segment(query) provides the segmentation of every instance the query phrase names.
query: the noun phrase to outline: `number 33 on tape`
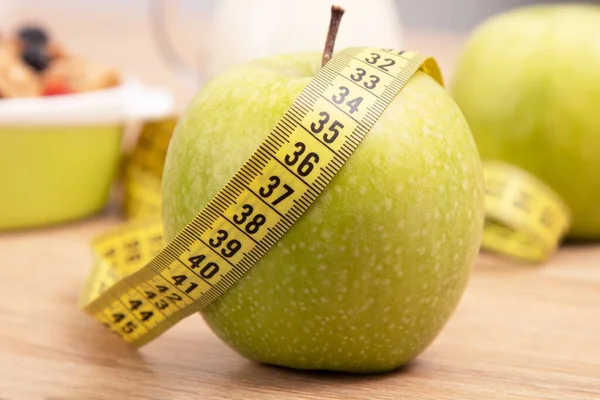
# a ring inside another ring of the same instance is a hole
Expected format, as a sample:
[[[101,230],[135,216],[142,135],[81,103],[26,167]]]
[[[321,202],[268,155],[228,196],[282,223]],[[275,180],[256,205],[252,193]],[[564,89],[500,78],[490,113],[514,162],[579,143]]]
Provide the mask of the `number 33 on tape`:
[[[80,299],[81,307],[124,339],[137,346],[145,344],[183,318],[204,308],[221,295],[248,271],[285,233],[319,195],[351,155],[388,105],[419,68],[442,84],[440,72],[434,60],[416,53],[372,48],[350,48],[338,53],[321,69],[282,117],[260,146],[223,188],[167,246],[158,251],[156,244],[162,230],[158,219],[144,220],[98,240],[93,247],[99,258]]]

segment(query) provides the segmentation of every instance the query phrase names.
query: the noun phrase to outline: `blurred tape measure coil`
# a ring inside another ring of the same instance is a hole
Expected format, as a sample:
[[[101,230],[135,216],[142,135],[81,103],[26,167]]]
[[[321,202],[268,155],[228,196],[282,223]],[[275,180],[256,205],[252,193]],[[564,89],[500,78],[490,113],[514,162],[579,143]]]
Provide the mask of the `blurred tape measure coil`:
[[[204,308],[226,291],[265,254],[308,208],[340,169],[389,104],[419,68],[443,85],[441,74],[435,61],[417,53],[370,48],[350,48],[336,54],[314,77],[251,157],[209,203],[167,246],[163,247],[159,215],[138,219],[95,240],[92,246],[97,261],[80,297],[80,306],[126,341],[138,346],[145,344],[183,318]],[[128,215],[140,217],[160,208],[159,181],[156,176],[168,141],[150,139],[143,134],[126,170],[126,187],[125,210]],[[325,129],[310,128],[326,124]]]
[[[482,248],[521,260],[532,262],[540,262],[546,260],[556,249],[561,239],[570,227],[571,219],[570,211],[561,198],[548,187],[528,172],[506,163],[495,161],[487,161],[483,163],[486,192],[485,206],[486,218],[482,241]]]

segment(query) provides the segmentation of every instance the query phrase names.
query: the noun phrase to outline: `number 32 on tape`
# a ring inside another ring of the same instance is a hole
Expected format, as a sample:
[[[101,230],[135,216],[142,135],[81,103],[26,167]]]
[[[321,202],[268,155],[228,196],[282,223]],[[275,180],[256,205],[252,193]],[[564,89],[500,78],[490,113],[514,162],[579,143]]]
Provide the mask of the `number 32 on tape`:
[[[101,256],[82,293],[81,307],[127,341],[138,346],[147,343],[181,319],[204,308],[226,291],[265,254],[308,208],[348,159],[388,105],[419,68],[442,84],[441,74],[434,60],[413,52],[366,48],[351,48],[338,53],[321,69],[282,117],[260,146],[223,188],[171,242],[154,256],[135,257],[107,260]],[[143,225],[147,223],[155,236],[161,225],[156,221],[138,223],[138,236],[128,231],[106,236],[95,243],[93,248],[111,252],[110,246],[120,246],[128,234],[127,242],[144,242]]]

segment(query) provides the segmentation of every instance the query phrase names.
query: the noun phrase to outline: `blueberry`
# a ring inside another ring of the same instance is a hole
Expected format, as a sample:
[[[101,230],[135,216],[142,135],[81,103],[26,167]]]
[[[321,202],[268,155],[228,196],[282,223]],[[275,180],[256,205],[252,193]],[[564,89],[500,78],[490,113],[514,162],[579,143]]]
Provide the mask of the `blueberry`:
[[[25,26],[18,31],[18,35],[21,40],[26,45],[37,45],[44,46],[48,41],[48,36],[44,29],[34,26]]]
[[[25,46],[21,56],[24,62],[25,62],[29,65],[36,70],[40,72],[47,68],[50,62],[50,58],[44,47],[37,45],[30,45]]]

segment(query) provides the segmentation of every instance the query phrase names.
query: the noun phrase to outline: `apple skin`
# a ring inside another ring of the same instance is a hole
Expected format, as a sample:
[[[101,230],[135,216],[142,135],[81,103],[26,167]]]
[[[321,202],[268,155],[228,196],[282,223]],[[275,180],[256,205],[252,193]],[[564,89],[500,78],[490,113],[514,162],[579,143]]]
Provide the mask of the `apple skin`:
[[[272,249],[241,280],[201,313],[208,324],[221,339],[244,356],[256,361],[295,368],[365,372],[389,371],[410,361],[430,344],[450,318],[466,286],[479,248],[483,223],[483,180],[479,156],[465,119],[447,92],[430,77],[419,71],[395,99],[339,173],[308,210]],[[171,238],[200,211],[255,150],[320,67],[320,54],[281,55],[236,67],[210,82],[192,101],[178,123],[168,151],[163,178],[163,217],[167,238]]]
[[[500,159],[517,165],[531,172],[554,189],[568,203],[573,215],[573,224],[568,236],[580,238],[600,238],[600,119],[599,114],[600,94],[600,7],[589,5],[553,5],[527,7],[496,16],[485,22],[475,31],[467,43],[457,65],[452,84],[452,94],[468,121],[483,159]]]

